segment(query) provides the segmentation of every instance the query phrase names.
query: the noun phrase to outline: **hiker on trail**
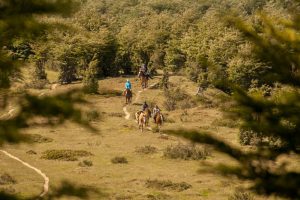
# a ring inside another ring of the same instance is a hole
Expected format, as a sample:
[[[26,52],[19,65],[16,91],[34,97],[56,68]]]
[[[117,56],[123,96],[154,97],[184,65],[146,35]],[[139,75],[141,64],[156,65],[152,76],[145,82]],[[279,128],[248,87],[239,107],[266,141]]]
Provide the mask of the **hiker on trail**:
[[[127,89],[131,90],[132,86],[131,87],[131,82],[129,80],[128,78],[125,84],[125,89]]]
[[[142,111],[144,111],[149,107],[147,103],[145,102],[147,101],[145,101],[142,106]]]

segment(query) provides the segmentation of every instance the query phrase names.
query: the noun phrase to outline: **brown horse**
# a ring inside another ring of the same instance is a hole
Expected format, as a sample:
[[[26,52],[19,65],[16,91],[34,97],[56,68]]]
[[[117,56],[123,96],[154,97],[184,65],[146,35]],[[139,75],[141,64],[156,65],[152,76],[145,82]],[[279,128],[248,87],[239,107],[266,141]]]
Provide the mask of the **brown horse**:
[[[159,112],[157,112],[154,117],[154,122],[156,123],[159,133],[160,131],[160,129],[164,121],[164,119],[163,115]]]
[[[148,87],[148,85],[149,75],[146,75],[144,72],[140,71],[138,75],[139,79],[140,78],[142,89],[144,89]]]
[[[124,92],[124,95],[126,99],[126,104],[131,103],[132,99],[132,93],[130,89],[126,89]]]
[[[150,109],[148,108],[146,108],[145,111],[142,112],[145,114],[146,118],[146,126],[150,125],[149,124],[149,120],[151,116],[151,114],[152,114]]]
[[[146,119],[147,121],[146,116],[143,112],[141,112],[138,118],[138,120],[139,130],[140,128],[143,133],[144,126],[145,128],[146,126]]]

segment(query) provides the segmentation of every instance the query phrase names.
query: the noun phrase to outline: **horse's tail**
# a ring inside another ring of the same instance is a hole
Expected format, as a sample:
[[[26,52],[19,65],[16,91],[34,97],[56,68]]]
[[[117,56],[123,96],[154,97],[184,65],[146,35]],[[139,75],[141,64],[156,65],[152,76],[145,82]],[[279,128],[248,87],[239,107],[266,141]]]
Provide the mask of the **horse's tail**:
[[[164,122],[164,118],[162,114],[160,114],[161,122],[162,125]]]

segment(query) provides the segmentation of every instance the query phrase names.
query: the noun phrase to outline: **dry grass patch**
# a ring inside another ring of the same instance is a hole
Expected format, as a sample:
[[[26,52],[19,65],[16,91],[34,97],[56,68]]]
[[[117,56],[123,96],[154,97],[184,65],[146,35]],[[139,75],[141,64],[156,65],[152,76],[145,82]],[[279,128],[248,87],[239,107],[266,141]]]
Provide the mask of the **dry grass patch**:
[[[6,173],[5,173],[1,175],[0,178],[0,185],[7,185],[16,184],[17,182],[13,177]]]
[[[147,188],[151,188],[159,190],[170,190],[180,192],[188,189],[192,187],[193,186],[185,182],[175,183],[169,180],[160,180],[154,179],[156,180],[147,180],[145,184],[146,189]]]
[[[117,157],[119,156],[112,158],[111,161],[113,164],[127,164],[128,162],[126,158],[124,157]]]
[[[140,147],[139,146],[136,150],[137,153],[144,154],[152,154],[157,153],[158,149],[157,148],[150,145],[145,145],[147,146]]]
[[[237,120],[228,119],[224,118],[225,119],[215,119],[212,123],[211,125],[215,126],[219,126],[231,128],[235,128],[238,127],[239,123]]]
[[[44,152],[43,152],[41,157],[42,159],[53,160],[71,161],[77,161],[79,157],[83,157],[92,156],[93,154],[87,151],[81,150],[48,150]]]
[[[164,151],[164,157],[172,159],[194,160],[202,160],[208,158],[206,157],[211,155],[211,154],[207,148],[205,147],[200,148],[200,147],[190,144],[179,144],[175,146],[171,145],[167,147]]]

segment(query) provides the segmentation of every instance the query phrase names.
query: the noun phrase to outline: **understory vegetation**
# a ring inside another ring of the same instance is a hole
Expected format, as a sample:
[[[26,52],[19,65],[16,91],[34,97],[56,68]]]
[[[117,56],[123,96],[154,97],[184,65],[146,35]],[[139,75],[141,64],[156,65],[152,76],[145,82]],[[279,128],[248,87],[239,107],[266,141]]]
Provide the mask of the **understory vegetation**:
[[[93,154],[87,151],[81,150],[48,150],[44,152],[43,152],[41,157],[42,159],[53,160],[71,161],[77,161],[79,158],[84,157],[92,156]]]
[[[159,190],[172,190],[176,191],[181,192],[185,190],[187,190],[193,186],[185,182],[175,183],[169,180],[159,180],[155,179],[157,180],[147,180],[145,184],[146,187],[149,188],[153,188]]]
[[[164,157],[172,159],[194,160],[203,160],[207,158],[207,157],[211,155],[210,151],[205,147],[200,148],[200,147],[190,144],[178,144],[174,146],[168,146],[164,151]]]

